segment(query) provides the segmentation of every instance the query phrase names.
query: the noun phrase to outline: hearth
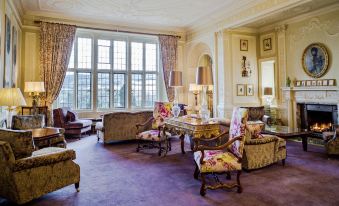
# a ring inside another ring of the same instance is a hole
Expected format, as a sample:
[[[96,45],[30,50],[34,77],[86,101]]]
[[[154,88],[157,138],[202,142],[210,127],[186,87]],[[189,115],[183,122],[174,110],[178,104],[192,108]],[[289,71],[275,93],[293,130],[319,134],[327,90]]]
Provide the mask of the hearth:
[[[317,104],[298,104],[300,117],[300,127],[303,129],[307,129],[308,131],[312,131],[312,136],[315,137],[321,138],[322,136],[322,132],[329,131],[333,131],[333,125],[339,124],[338,123],[338,110],[337,105]]]

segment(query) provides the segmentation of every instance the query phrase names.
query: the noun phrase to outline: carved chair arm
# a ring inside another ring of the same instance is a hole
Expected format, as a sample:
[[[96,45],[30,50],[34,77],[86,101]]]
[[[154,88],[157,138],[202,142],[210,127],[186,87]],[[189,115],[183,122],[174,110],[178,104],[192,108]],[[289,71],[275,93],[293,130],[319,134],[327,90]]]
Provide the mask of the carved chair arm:
[[[150,123],[151,125],[153,119],[155,118],[153,117],[150,118],[143,123],[136,124],[137,132],[138,133],[140,133],[143,129],[144,131],[146,127],[150,126]]]

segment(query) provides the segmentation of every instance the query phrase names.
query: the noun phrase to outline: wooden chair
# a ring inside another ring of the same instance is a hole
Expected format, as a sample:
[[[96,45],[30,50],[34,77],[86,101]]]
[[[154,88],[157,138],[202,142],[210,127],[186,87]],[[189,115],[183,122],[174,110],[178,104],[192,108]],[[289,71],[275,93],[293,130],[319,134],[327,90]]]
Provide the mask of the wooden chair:
[[[226,188],[230,189],[236,187],[238,188],[238,193],[242,193],[242,187],[240,183],[240,177],[242,169],[242,157],[244,145],[245,131],[245,125],[248,117],[248,113],[247,109],[241,108],[234,108],[229,132],[225,132],[218,136],[214,138],[208,139],[195,139],[194,158],[196,164],[196,168],[194,174],[194,178],[197,179],[200,173],[202,182],[201,186],[200,193],[203,197],[206,193],[206,190],[209,189],[213,190],[221,188]],[[217,175],[220,174],[227,174],[227,179],[231,179],[231,172],[237,171],[237,179],[236,183],[232,183],[226,184],[220,181]],[[206,143],[209,143],[213,141],[217,141],[229,133],[229,141],[219,146],[206,146]],[[209,174],[213,175],[216,182],[216,184],[212,185],[206,185],[206,181],[205,176]]]

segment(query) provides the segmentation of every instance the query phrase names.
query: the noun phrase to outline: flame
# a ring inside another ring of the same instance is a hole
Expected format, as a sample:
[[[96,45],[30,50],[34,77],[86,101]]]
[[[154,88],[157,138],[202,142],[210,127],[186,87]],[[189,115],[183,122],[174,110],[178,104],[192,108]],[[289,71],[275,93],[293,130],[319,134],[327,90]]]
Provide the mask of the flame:
[[[332,126],[332,123],[316,123],[310,126],[311,131],[320,132],[322,132],[330,130]]]

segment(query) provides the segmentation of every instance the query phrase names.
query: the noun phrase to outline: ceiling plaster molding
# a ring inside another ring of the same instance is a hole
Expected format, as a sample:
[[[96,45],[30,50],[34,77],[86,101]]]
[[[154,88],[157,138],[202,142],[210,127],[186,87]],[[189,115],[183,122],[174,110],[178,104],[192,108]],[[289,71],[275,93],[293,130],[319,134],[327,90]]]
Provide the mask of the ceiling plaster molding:
[[[248,23],[268,16],[300,5],[312,1],[310,0],[297,0],[299,1],[291,0],[278,0],[274,1],[270,0],[266,0],[253,5],[253,4],[249,7],[242,8],[240,11],[235,10],[235,11],[229,14],[229,18],[219,22],[215,22],[213,27],[216,28],[223,29],[240,27]],[[197,36],[216,31],[216,30],[211,31],[211,26],[207,27],[194,29],[187,31],[187,41]]]
[[[323,15],[335,11],[339,10],[339,3],[335,3],[337,4],[330,5],[326,7],[313,11],[309,12],[305,14],[299,15],[295,17],[281,21],[277,22],[273,24],[268,25],[259,29],[259,32],[262,33],[271,30],[280,25],[286,24],[286,25],[299,22],[305,20],[313,18],[317,16]]]
[[[22,19],[23,9],[21,3],[22,2],[16,3],[15,3],[11,0],[9,0],[5,2],[8,2],[9,6],[13,12],[14,16],[17,21],[20,28],[22,28],[23,24],[22,23]]]

